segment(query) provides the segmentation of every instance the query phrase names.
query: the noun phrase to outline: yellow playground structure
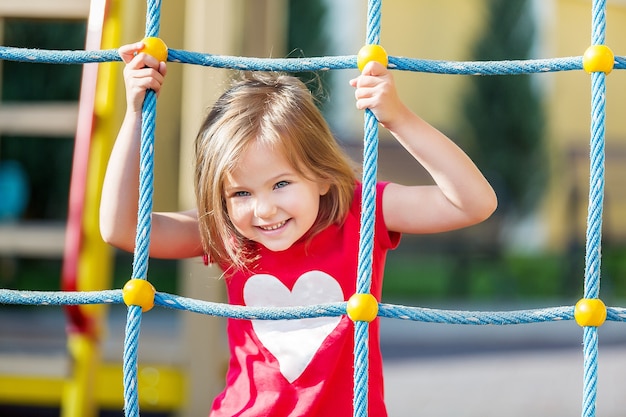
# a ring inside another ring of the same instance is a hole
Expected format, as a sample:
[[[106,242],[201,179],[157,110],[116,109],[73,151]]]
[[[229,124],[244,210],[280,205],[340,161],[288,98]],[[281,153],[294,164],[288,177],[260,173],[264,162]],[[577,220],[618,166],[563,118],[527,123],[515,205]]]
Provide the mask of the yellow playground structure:
[[[59,120],[66,122],[63,129],[75,128],[75,143],[70,188],[68,221],[64,232],[53,227],[36,230],[6,227],[2,231],[1,246],[13,245],[13,249],[45,252],[63,252],[62,286],[63,290],[88,291],[110,288],[112,272],[112,252],[101,239],[97,220],[102,180],[115,132],[112,120],[115,109],[115,85],[119,78],[117,73],[113,73],[113,62],[84,66],[78,107],[53,105],[14,109],[7,105],[2,108],[5,120],[13,119],[13,125],[19,125],[17,111],[36,113],[36,117],[53,124]],[[122,363],[105,363],[102,358],[102,337],[108,307],[100,305],[85,306],[69,306],[65,309],[68,323],[68,358],[35,358],[26,354],[0,357],[0,404],[25,406],[59,408],[63,417],[82,417],[97,416],[100,409],[123,410]],[[50,1],[0,2],[0,17],[10,17],[87,19],[86,50],[112,49],[119,45],[121,20],[120,15],[121,0],[66,1]],[[145,394],[141,407],[147,411],[168,411],[180,409],[185,399],[185,377],[182,371],[171,365],[146,364],[139,370]],[[58,243],[64,237],[63,249]]]

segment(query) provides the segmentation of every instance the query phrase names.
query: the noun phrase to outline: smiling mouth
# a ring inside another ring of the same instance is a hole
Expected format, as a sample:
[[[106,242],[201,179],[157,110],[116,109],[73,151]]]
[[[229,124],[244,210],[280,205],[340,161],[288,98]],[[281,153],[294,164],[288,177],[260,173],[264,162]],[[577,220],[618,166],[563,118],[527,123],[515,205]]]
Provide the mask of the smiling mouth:
[[[273,225],[267,226],[257,226],[261,229],[265,231],[272,231],[277,230],[283,227],[287,222],[287,220],[286,220],[279,223]]]

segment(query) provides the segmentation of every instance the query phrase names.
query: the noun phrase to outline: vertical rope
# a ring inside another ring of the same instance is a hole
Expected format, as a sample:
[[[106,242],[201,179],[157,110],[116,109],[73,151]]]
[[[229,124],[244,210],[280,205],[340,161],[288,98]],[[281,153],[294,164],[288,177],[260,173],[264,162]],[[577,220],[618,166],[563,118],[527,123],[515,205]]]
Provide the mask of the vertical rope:
[[[142,113],[142,120],[140,150],[139,195],[134,255],[132,277],[142,279],[147,279],[147,275],[149,259],[149,250],[151,230],[151,220],[153,192],[154,143],[154,133],[156,114],[156,94],[151,90],[147,90],[145,98]]]
[[[381,20],[382,0],[368,0],[367,20],[366,37],[366,44],[380,44]]]
[[[132,278],[147,279],[147,274],[149,259],[149,252],[151,229],[151,216],[153,203],[154,157],[154,134],[156,122],[156,93],[151,90],[147,90],[142,109],[142,121],[140,145],[139,199],[138,203],[137,224],[132,274]],[[142,314],[142,309],[138,306],[128,306],[127,319],[123,356],[124,408],[126,417],[139,417],[139,404],[137,384],[137,355]],[[160,29],[160,8],[161,4],[159,0],[147,0],[146,37],[157,37]]]
[[[598,362],[598,331],[597,327],[592,327],[588,326],[583,329],[584,332],[583,355],[584,368],[583,373],[583,392],[582,417],[596,417],[596,412],[597,384],[598,380],[597,376]]]
[[[370,293],[376,206],[376,188],[378,157],[378,121],[370,110],[366,109],[364,113],[364,140],[363,163],[362,198],[361,220],[357,280],[357,293]],[[369,333],[369,323],[356,321],[355,325],[354,362],[354,405],[353,416],[358,417],[364,417],[368,415]],[[381,10],[382,0],[368,0],[366,40],[366,44],[378,44],[380,40]]]
[[[146,28],[145,32],[147,37],[158,37],[160,30],[161,4],[161,0],[147,0]]]
[[[138,346],[142,314],[141,307],[137,306],[129,306],[128,310],[125,334],[123,357],[124,410],[125,417],[138,417],[139,413],[137,363]]]
[[[354,384],[353,415],[356,417],[367,417],[368,415],[368,356],[368,339],[369,341],[368,333],[369,323],[362,321],[354,321],[355,328],[354,363]]]
[[[584,288],[584,298],[599,298],[601,255],[602,224],[605,172],[604,168],[605,158],[606,74],[594,71],[591,75],[591,83],[590,170],[589,202],[587,223]],[[598,372],[598,328],[588,326],[584,328],[583,341],[584,364],[583,377],[583,394],[582,417],[594,417],[596,413],[596,407]],[[599,45],[604,43],[606,30],[606,0],[594,0],[592,6],[592,45]]]
[[[360,234],[358,267],[357,282],[357,293],[366,293],[370,292],[371,282],[372,259],[376,206],[376,188],[378,153],[378,121],[371,110],[366,109],[364,116],[364,139],[363,162],[362,195],[362,200]]]
[[[605,122],[606,74],[599,72],[591,73],[592,94],[590,154],[590,170],[589,201],[586,238],[585,272],[584,283],[584,298],[598,298],[599,294],[600,276],[602,224],[604,190],[605,136]]]

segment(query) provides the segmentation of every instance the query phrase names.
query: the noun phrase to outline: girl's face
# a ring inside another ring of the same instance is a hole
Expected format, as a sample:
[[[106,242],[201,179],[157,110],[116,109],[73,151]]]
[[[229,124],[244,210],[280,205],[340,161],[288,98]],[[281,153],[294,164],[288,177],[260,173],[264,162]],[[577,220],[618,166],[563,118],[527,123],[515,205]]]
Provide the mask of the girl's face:
[[[318,213],[321,195],[328,193],[329,185],[323,182],[312,181],[300,175],[281,153],[271,149],[268,145],[255,142],[243,155],[238,167],[233,171],[226,175],[224,196],[227,204],[227,209],[231,222],[242,236],[261,244],[272,251],[282,251],[287,249],[303,236],[315,223]]]

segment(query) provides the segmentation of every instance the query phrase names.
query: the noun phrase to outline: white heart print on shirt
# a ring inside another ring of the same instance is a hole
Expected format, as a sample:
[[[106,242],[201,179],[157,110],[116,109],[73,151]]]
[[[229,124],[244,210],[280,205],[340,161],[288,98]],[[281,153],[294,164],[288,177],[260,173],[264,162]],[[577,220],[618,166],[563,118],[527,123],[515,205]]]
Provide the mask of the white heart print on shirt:
[[[302,374],[325,339],[339,324],[341,317],[322,317],[291,320],[251,320],[254,331],[261,342],[266,348],[278,361],[281,373],[291,384]],[[311,305],[338,302],[344,301],[343,292],[338,282],[330,275],[318,270],[307,272],[301,275],[296,282],[291,291],[273,275],[265,274],[254,275],[248,279],[244,287],[244,301],[247,306],[256,307],[281,307]]]

